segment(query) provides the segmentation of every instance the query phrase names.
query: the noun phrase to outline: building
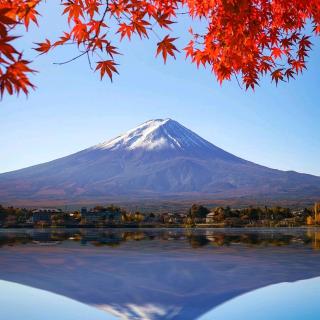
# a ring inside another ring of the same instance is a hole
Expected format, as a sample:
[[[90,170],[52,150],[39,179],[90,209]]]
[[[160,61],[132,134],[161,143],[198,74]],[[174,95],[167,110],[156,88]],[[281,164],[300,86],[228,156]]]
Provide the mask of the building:
[[[114,223],[120,223],[122,220],[122,215],[121,211],[116,211],[110,212],[110,211],[108,212],[107,210],[107,216],[109,220],[110,221]]]
[[[96,212],[92,210],[89,211],[85,210],[81,210],[81,220],[83,223],[90,224],[100,223],[104,222],[105,218],[105,214],[102,212]]]
[[[172,213],[166,213],[162,214],[162,217],[163,223],[168,224],[173,224],[177,223],[176,219],[176,215]]]
[[[211,212],[207,214],[205,222],[206,220],[206,223],[214,223],[215,212]]]
[[[87,212],[87,208],[86,207],[82,207],[81,210],[81,216],[86,214]]]
[[[39,208],[37,209],[32,211],[32,220],[31,218],[32,223],[36,223],[40,222],[47,223],[51,223],[51,216],[57,214],[62,213],[62,210],[53,208]]]
[[[119,211],[97,210],[91,209],[89,212],[86,207],[82,207],[84,208],[81,208],[81,221],[84,223],[88,224],[105,223],[120,223],[121,221],[121,212]]]
[[[296,217],[296,216],[299,217],[304,216],[305,214],[306,209],[293,209],[295,210],[291,210],[291,214]]]
[[[178,213],[176,220],[177,218],[177,223],[180,223],[181,224],[186,222],[187,218],[187,214],[180,213],[179,215]]]

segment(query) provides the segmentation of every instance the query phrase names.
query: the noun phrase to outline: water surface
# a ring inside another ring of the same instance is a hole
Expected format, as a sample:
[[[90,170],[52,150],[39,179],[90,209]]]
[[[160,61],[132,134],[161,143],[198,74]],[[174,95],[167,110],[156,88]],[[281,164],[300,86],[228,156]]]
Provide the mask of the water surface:
[[[15,311],[18,305],[34,314],[27,318],[37,320],[46,315],[46,301],[54,301],[61,307],[52,309],[49,319],[79,319],[83,320],[104,319],[225,319],[229,320],[236,319],[265,319],[260,315],[269,312],[267,307],[279,301],[279,311],[273,311],[272,319],[299,319],[292,316],[300,314],[300,319],[317,319],[320,310],[312,298],[319,296],[320,258],[320,232],[315,229],[270,229],[260,230],[234,229],[230,230],[214,229],[189,230],[185,229],[91,229],[67,230],[63,229],[35,230],[0,230],[0,318],[9,318],[14,320],[27,319]],[[297,300],[301,303],[293,305],[289,302]],[[34,290],[29,295],[28,290]]]

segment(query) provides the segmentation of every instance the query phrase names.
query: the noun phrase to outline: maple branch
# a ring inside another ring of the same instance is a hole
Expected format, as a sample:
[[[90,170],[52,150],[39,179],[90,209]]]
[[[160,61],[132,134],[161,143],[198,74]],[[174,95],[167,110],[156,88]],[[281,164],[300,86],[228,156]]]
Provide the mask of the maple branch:
[[[89,65],[90,69],[93,70],[94,70],[92,66],[91,60],[89,54],[89,52],[86,52]]]
[[[97,29],[94,37],[90,39],[88,44],[87,45],[87,49],[83,52],[77,56],[73,58],[66,61],[57,63],[53,63],[53,64],[58,65],[62,65],[67,64],[78,59],[84,55],[87,55],[88,60],[90,68],[91,69],[93,70],[91,62],[89,55],[90,50],[91,50],[90,46],[90,42],[91,44],[95,38],[97,38],[100,32],[100,29],[103,22],[107,13],[109,10],[109,0],[107,0],[106,3],[106,7],[103,13],[101,20],[99,21],[99,25]]]
[[[153,27],[151,27],[147,28],[149,27],[145,28],[147,29],[153,32],[153,33],[160,42],[161,40],[161,39],[159,35],[157,34]]]
[[[99,25],[97,29],[95,37],[97,37],[100,32],[101,26],[104,20],[106,15],[109,10],[109,0],[106,0],[106,7],[104,11],[101,19],[100,20]]]
[[[76,60],[89,52],[90,50],[88,49],[77,56],[69,60],[62,62],[55,62],[52,64],[57,65],[62,65],[67,64],[71,62]]]
[[[237,73],[235,73],[235,77],[237,82],[240,89],[243,90],[243,88],[240,83],[238,78]]]

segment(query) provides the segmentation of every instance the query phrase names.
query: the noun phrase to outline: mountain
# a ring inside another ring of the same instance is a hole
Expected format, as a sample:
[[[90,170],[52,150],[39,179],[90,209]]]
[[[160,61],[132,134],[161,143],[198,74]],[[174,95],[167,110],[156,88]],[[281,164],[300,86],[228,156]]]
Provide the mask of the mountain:
[[[274,198],[281,199],[315,197],[320,194],[320,177],[289,171],[282,171],[268,168],[239,158],[217,147],[175,121],[170,119],[159,119],[148,121],[114,139],[99,144],[74,154],[46,163],[0,175],[0,202],[59,200],[74,202],[88,200],[94,200],[167,199],[189,199],[202,197],[213,199],[244,197]]]

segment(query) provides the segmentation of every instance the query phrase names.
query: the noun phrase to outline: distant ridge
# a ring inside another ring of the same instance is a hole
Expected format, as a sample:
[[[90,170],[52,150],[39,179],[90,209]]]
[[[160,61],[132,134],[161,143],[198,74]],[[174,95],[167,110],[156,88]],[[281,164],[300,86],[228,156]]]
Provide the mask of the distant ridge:
[[[104,142],[69,156],[46,163],[7,173],[0,174],[0,202],[33,201],[62,201],[75,203],[79,201],[110,200],[108,199],[127,201],[141,199],[186,199],[201,198],[212,199],[248,197],[252,198],[281,199],[296,199],[320,196],[320,177],[289,171],[282,171],[268,168],[239,158],[217,147],[175,121],[170,119],[157,119],[148,121],[109,141]]]

